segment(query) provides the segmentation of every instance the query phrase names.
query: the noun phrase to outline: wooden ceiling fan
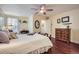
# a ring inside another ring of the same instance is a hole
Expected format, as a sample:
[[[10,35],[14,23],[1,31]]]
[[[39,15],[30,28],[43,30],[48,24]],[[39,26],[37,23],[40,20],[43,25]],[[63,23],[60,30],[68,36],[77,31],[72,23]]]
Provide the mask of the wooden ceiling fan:
[[[53,9],[50,9],[46,8],[46,4],[44,4],[40,5],[40,8],[36,9],[38,8],[30,8],[33,10],[37,11],[35,14],[41,13],[45,15],[46,15],[46,12],[51,11],[53,11]]]

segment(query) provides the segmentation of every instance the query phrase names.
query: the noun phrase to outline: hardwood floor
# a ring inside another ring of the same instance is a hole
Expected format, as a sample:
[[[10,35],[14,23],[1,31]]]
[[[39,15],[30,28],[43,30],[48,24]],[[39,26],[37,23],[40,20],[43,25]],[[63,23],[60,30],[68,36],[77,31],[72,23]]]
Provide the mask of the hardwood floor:
[[[79,52],[79,45],[78,45],[71,43],[68,44],[68,43],[60,41],[56,41],[53,39],[51,39],[51,41],[53,45],[53,47],[52,48],[48,50],[48,54],[78,54]]]

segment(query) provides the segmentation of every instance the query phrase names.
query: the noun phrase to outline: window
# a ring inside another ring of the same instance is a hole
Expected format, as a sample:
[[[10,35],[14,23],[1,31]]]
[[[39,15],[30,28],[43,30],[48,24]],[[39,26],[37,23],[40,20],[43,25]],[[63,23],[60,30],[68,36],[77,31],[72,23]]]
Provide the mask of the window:
[[[4,17],[1,17],[0,15],[0,29],[1,31],[4,25]]]
[[[7,21],[8,23],[7,26],[8,24],[8,29],[13,31],[14,32],[18,32],[18,19],[16,18],[12,18],[10,16],[7,20],[9,21]]]

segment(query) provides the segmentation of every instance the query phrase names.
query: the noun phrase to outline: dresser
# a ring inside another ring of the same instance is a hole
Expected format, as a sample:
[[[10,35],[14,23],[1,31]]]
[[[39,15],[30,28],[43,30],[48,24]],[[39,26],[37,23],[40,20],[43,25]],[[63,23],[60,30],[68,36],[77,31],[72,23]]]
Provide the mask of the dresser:
[[[70,42],[70,38],[71,34],[70,36],[71,32],[71,29],[69,28],[56,28],[55,31],[55,36],[56,40],[59,40],[64,41],[68,43]]]

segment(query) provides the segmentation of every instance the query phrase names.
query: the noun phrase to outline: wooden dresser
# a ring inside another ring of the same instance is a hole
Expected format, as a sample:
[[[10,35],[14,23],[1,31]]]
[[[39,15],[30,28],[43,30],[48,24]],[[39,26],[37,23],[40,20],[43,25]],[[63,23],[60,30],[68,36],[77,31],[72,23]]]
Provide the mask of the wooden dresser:
[[[59,40],[64,41],[68,43],[70,42],[70,36],[71,32],[70,34],[71,30],[72,29],[62,28],[56,28],[55,31],[55,36],[56,40]]]

